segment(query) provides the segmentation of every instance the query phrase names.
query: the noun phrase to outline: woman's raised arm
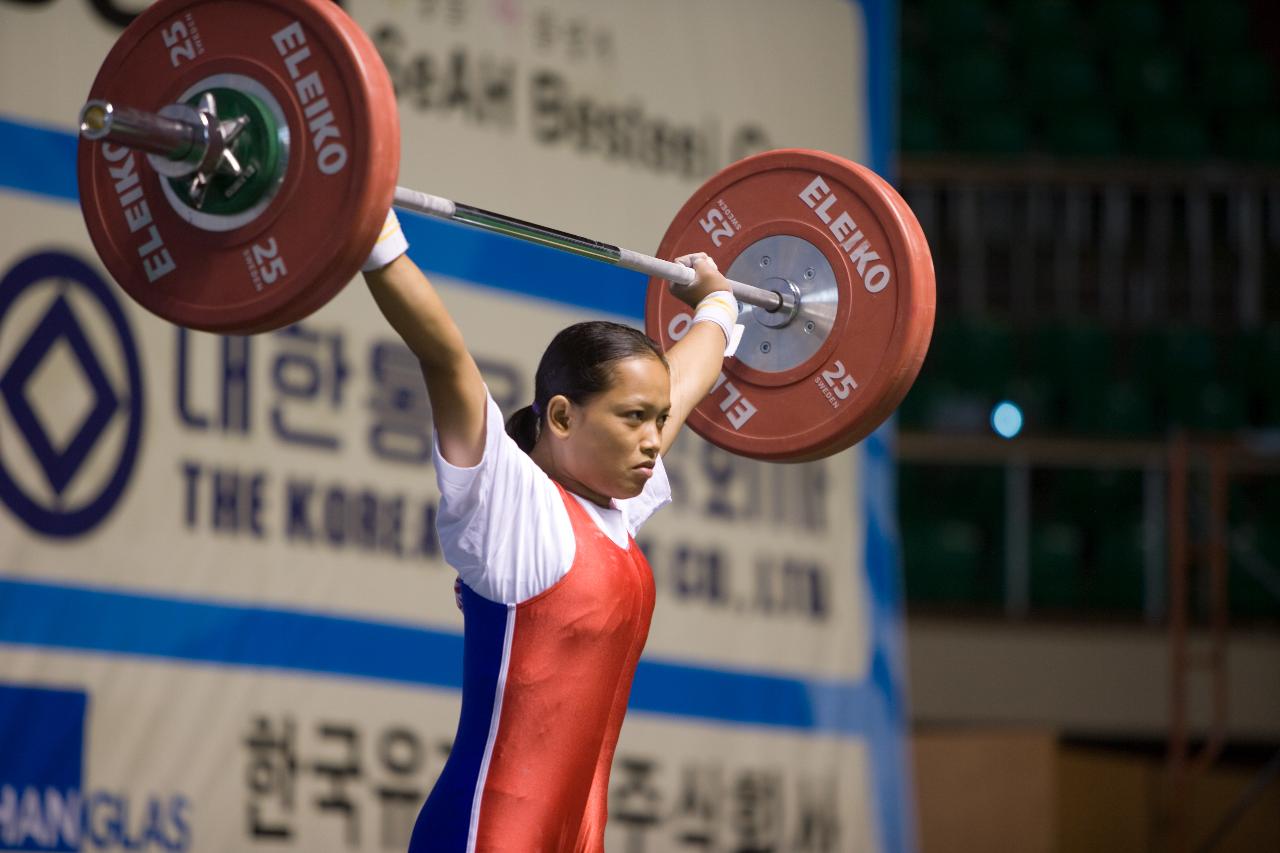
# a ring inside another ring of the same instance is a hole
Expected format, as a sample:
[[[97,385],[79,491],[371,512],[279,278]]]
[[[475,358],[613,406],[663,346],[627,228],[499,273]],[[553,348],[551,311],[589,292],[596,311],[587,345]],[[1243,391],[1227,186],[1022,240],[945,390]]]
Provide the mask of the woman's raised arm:
[[[682,257],[676,260],[693,268],[697,276],[693,284],[686,286],[672,286],[672,293],[696,309],[694,321],[683,338],[665,352],[671,371],[671,408],[662,436],[661,453],[665,455],[694,407],[703,400],[719,377],[726,352],[726,343],[733,340],[732,330],[737,318],[737,305],[728,282],[715,265],[704,253]]]
[[[450,464],[460,467],[471,467],[481,462],[484,447],[487,394],[479,369],[465,346],[462,335],[437,292],[420,269],[404,252],[407,246],[393,212],[388,216],[387,226],[364,272],[365,280],[381,312],[419,360],[431,402],[433,420],[441,453]]]

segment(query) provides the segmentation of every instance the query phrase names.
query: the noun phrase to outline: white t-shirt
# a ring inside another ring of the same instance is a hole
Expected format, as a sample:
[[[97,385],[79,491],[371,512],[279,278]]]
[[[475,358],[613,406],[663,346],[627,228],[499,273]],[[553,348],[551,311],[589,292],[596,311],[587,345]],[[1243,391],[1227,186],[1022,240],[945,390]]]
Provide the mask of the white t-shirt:
[[[434,445],[434,458],[441,497],[437,525],[444,556],[466,585],[481,596],[503,604],[518,604],[548,589],[569,571],[577,548],[569,516],[556,484],[506,433],[501,412],[490,395],[487,402],[485,447],[481,461],[475,467],[461,468],[451,465],[440,454],[438,438]],[[613,500],[607,509],[573,494],[599,526],[619,547],[627,548],[627,541],[654,512],[671,500],[670,485],[660,458],[642,493],[633,499]]]

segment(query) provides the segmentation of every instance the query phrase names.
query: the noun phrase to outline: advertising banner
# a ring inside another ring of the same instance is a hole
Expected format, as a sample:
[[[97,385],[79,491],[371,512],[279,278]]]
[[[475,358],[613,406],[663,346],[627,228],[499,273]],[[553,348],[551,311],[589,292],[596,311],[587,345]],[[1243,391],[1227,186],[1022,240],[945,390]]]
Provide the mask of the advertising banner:
[[[74,118],[104,56],[140,3],[0,0],[0,458],[0,850],[404,850],[418,809],[448,756],[460,706],[462,623],[437,535],[430,407],[418,366],[358,280],[307,320],[267,335],[220,337],[173,327],[136,306],[111,280],[94,254],[76,203]],[[904,741],[905,710],[888,429],[848,451],[814,463],[769,465],[733,456],[686,432],[665,459],[675,498],[638,536],[656,576],[657,608],[613,768],[607,841],[610,850],[838,851],[914,849]],[[756,149],[814,146],[887,170],[888,4],[875,2],[522,2],[518,0],[350,0],[343,5],[375,42],[396,84],[403,134],[401,184],[649,252],[684,199],[713,172]],[[644,278],[599,263],[404,213],[411,255],[439,287],[504,414],[529,403],[538,355],[559,328],[592,317],[643,325]]]

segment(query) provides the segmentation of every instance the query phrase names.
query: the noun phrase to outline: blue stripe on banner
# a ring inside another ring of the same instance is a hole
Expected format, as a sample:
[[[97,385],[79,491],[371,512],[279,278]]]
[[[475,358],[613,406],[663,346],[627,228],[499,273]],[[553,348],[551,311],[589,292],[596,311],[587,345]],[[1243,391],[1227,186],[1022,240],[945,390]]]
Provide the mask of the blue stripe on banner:
[[[896,517],[894,437],[896,426],[893,418],[861,443],[861,476],[864,516],[864,559],[873,634],[871,684],[869,688],[878,705],[870,746],[877,782],[875,788],[883,849],[908,853],[918,849],[909,746],[909,727],[906,688],[906,653],[903,645],[901,563]]]
[[[450,632],[315,613],[177,599],[0,577],[0,643],[80,650],[219,665],[285,670],[371,679],[454,690],[462,688],[463,637]],[[642,658],[637,670],[630,706],[632,710],[723,722],[789,728],[842,735],[867,734],[866,710],[874,701],[865,684],[802,679],[786,675],[704,668]]]
[[[806,730],[866,736],[869,730],[867,712],[873,699],[867,683],[806,680],[780,675],[718,668],[714,670],[652,660],[642,659],[637,669],[629,707],[634,710],[752,725],[781,726]]]
[[[79,201],[76,165],[77,135],[63,131],[38,127],[28,123],[22,124],[0,115],[0,186],[71,201]]]
[[[910,763],[909,727],[903,635],[900,549],[896,521],[896,460],[892,449],[897,420],[893,418],[860,444],[865,549],[864,568],[869,587],[872,639],[872,671],[868,693],[875,698],[865,720],[869,731],[880,846],[888,852],[913,853],[919,849]],[[867,125],[870,167],[889,181],[897,183],[896,142],[898,130],[898,39],[900,4],[897,0],[850,0],[862,8],[867,37]]]
[[[302,612],[212,603],[33,582],[0,577],[0,642],[77,649],[205,663],[296,670],[428,685],[461,689],[462,636],[446,632]]]
[[[869,167],[891,182],[895,178],[896,166],[894,158],[898,122],[897,111],[897,54],[898,8],[897,0],[859,0],[864,16],[867,44],[867,132],[869,140]]]

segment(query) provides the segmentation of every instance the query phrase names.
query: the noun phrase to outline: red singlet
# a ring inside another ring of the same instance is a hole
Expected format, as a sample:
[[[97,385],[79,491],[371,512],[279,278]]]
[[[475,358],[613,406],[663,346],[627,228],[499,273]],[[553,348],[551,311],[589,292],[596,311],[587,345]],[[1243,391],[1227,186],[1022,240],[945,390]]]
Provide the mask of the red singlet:
[[[654,586],[650,567],[633,540],[625,550],[613,542],[569,493],[557,485],[571,522],[577,548],[570,570],[550,588],[518,604],[496,604],[464,586],[465,646],[463,705],[457,736],[447,764],[419,816],[410,846],[410,853],[492,851],[516,853],[565,853],[573,851],[603,852],[609,774],[636,666],[647,636],[654,605]]]

